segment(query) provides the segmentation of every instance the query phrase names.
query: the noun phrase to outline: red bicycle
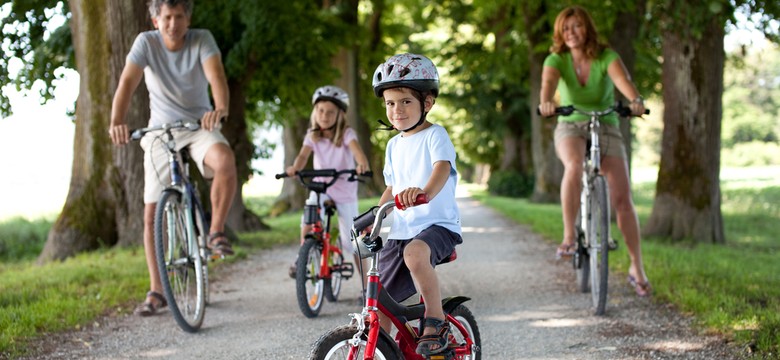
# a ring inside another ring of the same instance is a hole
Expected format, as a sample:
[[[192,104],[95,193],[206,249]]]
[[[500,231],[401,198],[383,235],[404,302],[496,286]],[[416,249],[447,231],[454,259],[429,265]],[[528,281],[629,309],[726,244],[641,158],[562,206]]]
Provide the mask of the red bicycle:
[[[416,353],[417,343],[423,331],[423,326],[419,321],[424,317],[425,307],[422,297],[419,304],[408,306],[400,304],[393,299],[382,286],[377,268],[378,254],[382,247],[382,240],[379,234],[384,217],[395,207],[401,208],[397,199],[375,207],[355,218],[351,235],[354,248],[360,258],[371,258],[365,303],[361,313],[349,314],[352,318],[350,323],[331,330],[319,338],[311,350],[309,359],[320,360],[346,359],[351,360],[379,360],[396,359],[421,360],[426,358]],[[463,296],[443,298],[442,303],[450,327],[449,344],[446,350],[438,354],[432,355],[427,359],[446,360],[481,360],[481,340],[477,323],[472,313],[463,303],[471,299]],[[398,330],[394,338],[380,327],[378,312],[384,313]],[[424,194],[419,194],[415,205],[426,204],[427,200]],[[373,228],[370,234],[361,237],[357,235],[373,223]],[[454,251],[451,256],[440,263],[441,264],[455,260],[457,256]]]
[[[304,241],[300,247],[295,270],[296,292],[299,308],[306,317],[311,318],[317,317],[322,307],[324,297],[333,302],[337,301],[340,293],[342,280],[348,280],[354,274],[354,267],[352,263],[344,262],[343,250],[338,240],[335,245],[331,243],[330,229],[332,216],[336,214],[336,204],[328,199],[320,208],[320,196],[343,175],[349,175],[346,181],[358,181],[356,170],[352,169],[347,170],[322,169],[318,170],[302,170],[295,173],[299,181],[303,186],[316,194],[316,201],[307,202],[304,208],[304,223],[313,227],[305,236]],[[287,173],[275,174],[276,179],[288,177]],[[329,181],[314,181],[319,178],[329,178]],[[369,171],[359,176],[372,176]],[[323,209],[325,216],[324,222],[320,215]]]

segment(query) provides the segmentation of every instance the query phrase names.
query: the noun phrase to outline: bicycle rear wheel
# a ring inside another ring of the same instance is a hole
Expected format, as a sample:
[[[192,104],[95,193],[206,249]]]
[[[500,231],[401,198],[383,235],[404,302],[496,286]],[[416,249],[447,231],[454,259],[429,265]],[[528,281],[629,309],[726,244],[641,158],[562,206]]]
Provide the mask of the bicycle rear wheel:
[[[463,354],[456,357],[459,360],[481,360],[481,337],[475,317],[469,309],[464,305],[462,304],[456,307],[450,314],[452,316],[461,324],[465,327],[466,333],[464,334],[460,332],[458,328],[453,325],[450,325],[450,347],[456,348],[466,343],[465,339],[468,338],[472,339],[473,346],[470,350]]]
[[[165,190],[157,204],[154,227],[157,263],[165,296],[170,310],[179,326],[184,330],[192,333],[197,331],[202,324],[205,312],[205,299],[203,267],[199,250],[190,248],[197,245],[197,240],[189,238],[194,225],[181,194],[175,190]]]
[[[590,221],[588,222],[590,235],[588,252],[590,259],[591,294],[596,315],[603,315],[606,307],[608,286],[608,247],[610,222],[608,189],[605,178],[600,175],[594,177],[590,197]]]
[[[330,273],[331,278],[324,281],[324,294],[327,300],[333,302],[338,301],[342,285],[343,277],[341,271],[335,270]],[[344,259],[342,253],[338,252],[331,252],[329,259],[330,259],[330,269],[340,269],[344,263]]]
[[[317,317],[322,307],[324,292],[324,281],[321,277],[320,272],[320,262],[322,255],[322,247],[317,239],[312,236],[307,236],[299,251],[297,262],[296,277],[296,292],[299,308],[306,317],[311,318]]]

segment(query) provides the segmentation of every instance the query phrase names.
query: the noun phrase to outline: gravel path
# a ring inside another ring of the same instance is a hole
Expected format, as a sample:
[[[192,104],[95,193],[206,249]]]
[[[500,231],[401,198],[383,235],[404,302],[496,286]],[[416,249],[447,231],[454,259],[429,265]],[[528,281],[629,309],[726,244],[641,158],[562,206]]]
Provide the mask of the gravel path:
[[[518,226],[472,199],[462,197],[459,202],[463,220],[464,242],[458,249],[459,260],[438,268],[444,296],[460,294],[473,298],[466,304],[476,316],[482,337],[483,359],[736,359],[740,354],[721,337],[698,334],[691,328],[689,320],[666,306],[636,297],[622,275],[611,277],[607,315],[594,317],[590,308],[590,295],[577,293],[569,261],[559,264],[551,258],[555,248],[524,227]],[[329,329],[349,322],[348,313],[359,311],[360,280],[353,278],[345,283],[339,303],[325,303],[318,319],[307,319],[298,310],[293,282],[286,274],[289,263],[295,256],[297,248],[289,246],[259,252],[240,262],[222,268],[218,279],[211,284],[211,304],[207,310],[203,328],[196,334],[187,334],[180,330],[168,312],[147,319],[128,315],[106,317],[87,329],[53,336],[35,345],[40,354],[33,359],[305,359],[313,342]]]

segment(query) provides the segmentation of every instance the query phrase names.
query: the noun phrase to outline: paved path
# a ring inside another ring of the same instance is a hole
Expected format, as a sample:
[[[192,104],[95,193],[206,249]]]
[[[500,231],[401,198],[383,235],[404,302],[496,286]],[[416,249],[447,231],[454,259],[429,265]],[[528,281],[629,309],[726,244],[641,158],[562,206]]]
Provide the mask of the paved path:
[[[537,236],[469,198],[460,198],[459,203],[463,220],[464,244],[458,248],[459,260],[438,267],[444,296],[460,294],[473,298],[466,304],[476,316],[482,335],[482,359],[725,359],[736,358],[719,338],[696,335],[690,328],[688,320],[648,299],[638,299],[620,276],[611,278],[610,297],[606,317],[591,316],[590,295],[577,293],[569,263],[556,263],[552,258],[554,246],[544,242]],[[349,322],[348,313],[358,311],[359,280],[355,279],[345,282],[339,303],[325,303],[318,319],[307,319],[298,310],[293,282],[286,274],[289,262],[294,258],[297,248],[288,246],[260,252],[222,270],[211,289],[212,303],[207,310],[204,326],[198,334],[187,334],[180,330],[168,312],[151,318],[141,318],[129,315],[104,319],[88,329],[55,337],[58,346],[40,358],[77,359],[305,359],[313,342],[328,329]]]

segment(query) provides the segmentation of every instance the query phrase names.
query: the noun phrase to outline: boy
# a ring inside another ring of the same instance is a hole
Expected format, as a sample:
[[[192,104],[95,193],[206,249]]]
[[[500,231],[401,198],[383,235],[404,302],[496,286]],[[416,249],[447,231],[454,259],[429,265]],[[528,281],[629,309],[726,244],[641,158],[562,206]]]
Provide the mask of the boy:
[[[381,282],[390,295],[397,301],[403,301],[419,291],[426,303],[425,328],[416,351],[425,356],[440,353],[446,349],[449,328],[441,304],[441,294],[434,266],[452,254],[456,245],[462,243],[459,211],[455,201],[455,190],[457,178],[455,149],[445,129],[426,120],[426,116],[434,104],[439,90],[438,74],[435,65],[426,57],[413,54],[400,54],[392,57],[378,67],[373,75],[373,88],[376,96],[384,99],[387,117],[393,128],[402,132],[388,141],[383,173],[387,187],[381,197],[379,205],[391,200],[397,195],[405,210],[393,212],[393,223],[385,247],[380,254],[379,264]],[[417,194],[425,194],[430,202],[427,206],[412,207]],[[389,319],[382,315],[380,321],[385,330],[389,330]]]

